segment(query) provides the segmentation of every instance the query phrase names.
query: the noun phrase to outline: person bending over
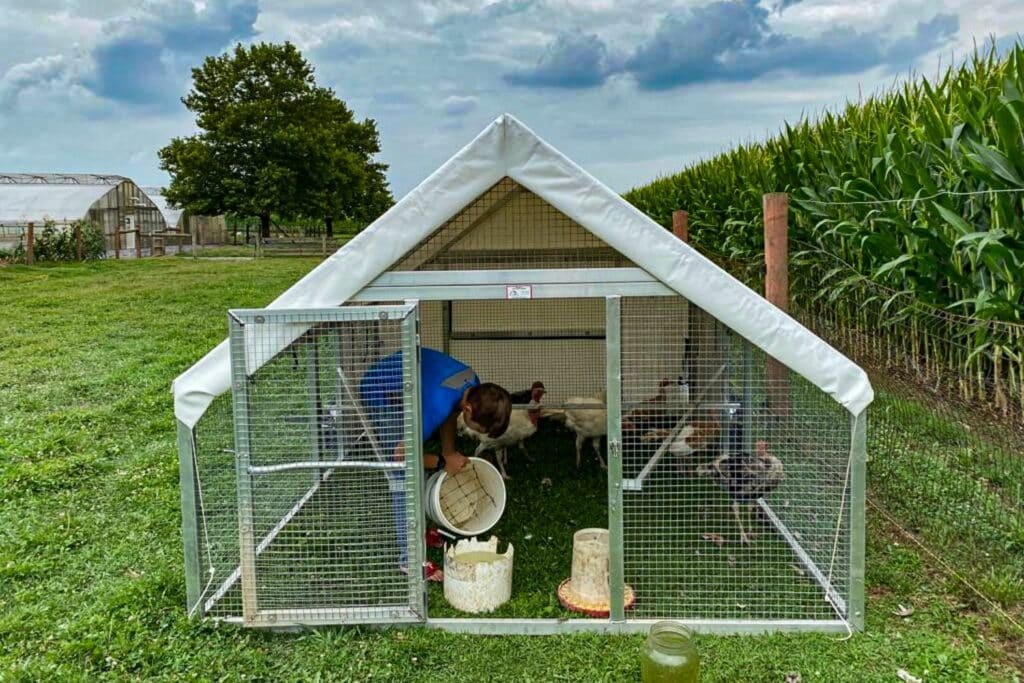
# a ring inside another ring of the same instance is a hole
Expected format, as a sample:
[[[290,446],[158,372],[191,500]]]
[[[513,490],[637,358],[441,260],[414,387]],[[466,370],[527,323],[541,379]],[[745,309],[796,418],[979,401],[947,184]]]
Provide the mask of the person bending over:
[[[511,397],[505,389],[495,383],[482,383],[471,367],[437,350],[420,348],[421,437],[425,443],[436,433],[439,437],[441,448],[439,454],[423,454],[424,467],[434,470],[443,469],[451,475],[463,469],[468,459],[455,448],[458,415],[462,413],[467,428],[492,437],[501,436],[507,428],[511,411]],[[400,351],[383,358],[372,365],[363,376],[360,385],[360,397],[367,410],[383,452],[390,453],[396,461],[404,461],[403,358]],[[390,471],[394,518],[399,549],[399,566],[404,571],[408,571],[408,548],[404,480],[404,470]],[[428,579],[439,581],[442,577],[440,570],[430,570]]]

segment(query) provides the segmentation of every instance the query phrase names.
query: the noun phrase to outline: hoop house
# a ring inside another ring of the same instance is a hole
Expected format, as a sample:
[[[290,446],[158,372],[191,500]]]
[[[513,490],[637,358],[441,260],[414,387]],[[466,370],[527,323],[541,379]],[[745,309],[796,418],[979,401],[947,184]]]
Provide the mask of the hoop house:
[[[176,380],[174,388],[179,434],[188,602],[191,613],[257,626],[410,622],[454,630],[494,633],[547,633],[574,630],[629,631],[668,617],[706,631],[841,630],[863,626],[865,412],[874,394],[863,370],[620,198],[508,115],[504,115],[357,237],[263,310],[231,311],[231,337]],[[607,440],[611,613],[606,619],[435,618],[419,572],[401,573],[396,540],[408,536],[408,567],[424,559],[418,356],[422,347],[441,349],[471,365],[483,379],[516,388],[541,378],[549,390],[544,403],[567,414],[578,396],[600,397],[598,409]],[[386,425],[367,418],[373,364],[388,356],[401,358],[402,397]],[[744,539],[754,516],[761,534],[749,545],[701,531],[710,515],[727,517]],[[630,612],[621,607],[626,584],[638,597]],[[401,442],[405,461],[390,457]]]

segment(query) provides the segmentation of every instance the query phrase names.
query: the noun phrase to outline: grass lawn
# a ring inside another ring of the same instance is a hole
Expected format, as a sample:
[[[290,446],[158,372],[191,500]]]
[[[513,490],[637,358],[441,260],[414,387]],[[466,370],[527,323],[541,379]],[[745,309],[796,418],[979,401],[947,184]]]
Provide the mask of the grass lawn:
[[[637,680],[640,637],[575,636],[536,638],[454,636],[426,630],[382,631],[333,628],[302,634],[259,633],[185,618],[176,450],[169,382],[226,335],[226,309],[264,305],[320,260],[299,258],[230,262],[180,258],[32,268],[0,267],[5,322],[0,331],[0,680],[194,679],[355,680]],[[698,638],[706,681],[782,681],[788,672],[800,671],[803,681],[893,680],[901,667],[928,681],[1015,680],[1024,644],[1018,635],[969,602],[927,561],[876,516],[869,516],[867,631],[843,642],[828,634]],[[514,536],[529,505],[545,494],[538,479],[552,474],[512,460],[513,498],[503,532]],[[601,522],[603,479],[591,463],[583,477],[590,487],[576,508],[545,524],[572,527]],[[541,585],[509,610],[556,609]],[[893,614],[901,604],[916,610],[908,619]],[[544,576],[566,573],[566,565],[543,571]],[[517,563],[517,572],[528,578],[530,565]],[[547,541],[537,534],[516,544]]]

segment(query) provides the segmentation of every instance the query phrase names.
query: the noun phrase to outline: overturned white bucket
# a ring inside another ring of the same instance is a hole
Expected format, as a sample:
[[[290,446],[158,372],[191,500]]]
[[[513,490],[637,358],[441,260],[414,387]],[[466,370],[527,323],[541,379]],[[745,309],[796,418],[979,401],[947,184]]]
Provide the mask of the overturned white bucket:
[[[504,554],[497,553],[498,539],[493,536],[484,543],[475,538],[462,540],[448,548],[445,553],[444,568],[444,597],[456,609],[471,613],[491,612],[511,598],[513,558],[513,547],[510,543]]]
[[[506,501],[506,491],[504,481],[496,468],[488,462],[479,458],[469,458],[467,464],[455,475],[449,475],[443,470],[432,475],[427,482],[425,497],[426,514],[434,522],[452,533],[467,537],[480,535],[490,530],[500,519],[504,512]]]

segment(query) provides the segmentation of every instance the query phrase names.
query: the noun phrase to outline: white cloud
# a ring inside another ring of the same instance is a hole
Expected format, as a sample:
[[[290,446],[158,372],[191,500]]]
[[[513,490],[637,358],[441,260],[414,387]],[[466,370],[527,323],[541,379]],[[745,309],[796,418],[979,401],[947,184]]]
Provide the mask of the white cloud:
[[[444,99],[441,104],[441,109],[447,116],[458,117],[464,116],[476,108],[479,102],[478,98],[474,96],[467,96],[453,95]]]
[[[294,41],[314,64],[319,81],[334,88],[361,117],[374,117],[381,131],[383,154],[395,194],[404,194],[503,110],[512,112],[615,189],[624,190],[740,141],[763,137],[804,112],[812,114],[892,83],[892,70],[878,69],[837,77],[767,75],[744,82],[714,85],[699,83],[661,92],[639,91],[631,77],[617,75],[591,90],[567,93],[510,88],[501,74],[532,66],[560,31],[595,35],[611,49],[631,54],[654,34],[668,11],[708,5],[713,0],[564,0],[388,0],[260,0],[251,40]],[[38,0],[32,3],[0,0],[0,133],[12,143],[0,148],[0,170],[92,170],[128,174],[149,185],[165,183],[154,152],[173,136],[191,133],[193,119],[175,100],[188,84],[184,81],[164,87],[167,97],[159,107],[141,111],[99,98],[81,84],[97,46],[109,40],[111,22],[136,22],[147,11],[159,17],[188,0],[89,0]],[[943,12],[957,15],[961,21],[955,49],[962,51],[993,33],[1003,35],[1024,25],[1024,4],[1016,0],[801,0],[767,19],[772,31],[811,39],[839,25],[853,26],[864,35],[910,36],[918,23]],[[186,67],[197,63],[204,52],[169,61],[171,71],[187,75]],[[939,55],[931,52],[910,65],[932,74]],[[162,54],[133,74],[161,70]],[[204,13],[192,3],[191,16]]]

